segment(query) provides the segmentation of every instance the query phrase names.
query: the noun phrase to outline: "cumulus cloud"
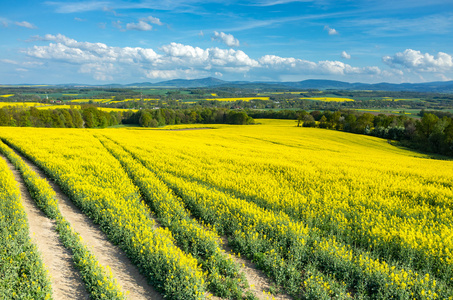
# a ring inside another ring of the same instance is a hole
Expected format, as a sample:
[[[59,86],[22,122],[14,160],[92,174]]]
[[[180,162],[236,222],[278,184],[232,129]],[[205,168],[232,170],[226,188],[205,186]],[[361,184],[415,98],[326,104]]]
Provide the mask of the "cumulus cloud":
[[[273,55],[266,55],[258,60],[263,67],[275,70],[284,71],[289,74],[300,73],[310,74],[333,75],[361,74],[374,75],[378,75],[382,72],[378,67],[367,67],[363,68],[353,67],[351,65],[338,61],[323,61],[315,62],[294,58],[286,58]]]
[[[220,32],[214,31],[214,35],[212,37],[213,40],[218,40],[230,47],[239,47],[240,43],[238,39],[234,38],[234,36],[230,34],[225,34],[224,32]]]
[[[159,25],[160,26],[164,25],[160,20],[159,18],[148,16],[149,17],[142,18],[136,23],[130,23],[126,24],[126,29],[128,30],[147,31],[151,31],[153,27],[152,26],[151,24]],[[119,20],[116,24],[120,24]],[[118,26],[114,26],[117,27],[118,29]],[[121,30],[121,25],[120,28]]]
[[[241,50],[227,49],[213,48],[203,49],[198,47],[194,47],[189,45],[185,45],[173,42],[160,48],[166,55],[167,62],[170,62],[178,64],[183,64],[189,66],[197,66],[206,69],[211,69],[214,67],[220,67],[224,68],[228,67],[237,68],[242,67],[248,70],[253,67],[258,67],[259,63],[251,58]]]
[[[22,27],[30,29],[34,29],[38,28],[34,25],[26,21],[21,21],[23,22],[15,22],[16,25]]]
[[[49,45],[41,46],[36,45],[24,51],[28,56],[44,60],[62,62],[77,65],[80,73],[91,74],[98,80],[110,80],[112,74],[119,73],[123,70],[134,68],[144,76],[150,78],[167,78],[178,75],[185,76],[215,72],[246,72],[252,68],[259,67],[259,63],[240,50],[213,48],[204,49],[187,45],[176,43],[165,45],[159,49],[161,54],[156,53],[153,49],[137,47],[112,47],[102,43],[79,42],[60,34],[56,35],[49,34],[42,37],[34,37],[33,41],[50,41]],[[109,74],[109,77],[101,75],[104,73]],[[177,72],[170,72],[173,70],[180,70]]]
[[[79,70],[80,73],[84,73],[92,75],[94,79],[102,81],[111,80],[113,80],[114,77],[111,75],[118,71],[116,67],[113,63],[88,63],[82,65]]]
[[[342,51],[341,56],[342,58],[347,59],[351,59],[351,55],[346,52],[347,51]]]
[[[126,24],[126,29],[129,30],[145,31],[149,31],[152,30],[152,26],[148,23],[144,21],[140,21],[137,23],[130,23]]]
[[[47,41],[52,41],[56,43],[51,43],[47,46],[34,46],[25,51],[30,56],[43,59],[63,61],[68,63],[81,64],[106,63],[133,63],[137,64],[144,63],[154,63],[161,57],[154,50],[138,47],[134,48],[128,47],[121,48],[108,46],[102,43],[79,42],[60,34],[56,35],[52,35],[48,34],[43,37],[35,37],[36,40]]]
[[[142,19],[142,21],[148,21],[149,23],[161,26],[164,25],[160,20],[160,19],[155,17],[149,16],[147,17]]]
[[[409,49],[407,49],[403,52],[399,52],[392,56],[385,56],[382,58],[383,62],[393,68],[399,69],[401,68],[406,69],[410,71],[421,72],[431,72],[435,73],[440,72],[444,72],[453,69],[453,61],[452,56],[446,53],[442,52],[438,52],[435,56],[428,53],[423,53],[420,51]]]
[[[337,35],[339,34],[337,30],[329,27],[329,26],[326,25],[323,29],[327,31],[329,35]]]
[[[243,51],[231,48],[223,49],[217,47],[203,48],[173,42],[156,50],[148,48],[134,47],[114,47],[101,43],[80,42],[60,34],[56,35],[49,35],[34,37],[33,41],[50,42],[44,46],[35,45],[25,50],[26,54],[41,63],[65,63],[74,66],[79,73],[88,74],[98,81],[114,80],[120,76],[128,76],[132,75],[150,79],[195,78],[205,76],[225,76],[232,73],[244,75],[249,74],[257,74],[271,78],[282,75],[366,75],[371,77],[382,76],[390,73],[373,66],[369,67],[355,67],[339,61],[320,61],[316,62],[290,57],[282,57],[274,55],[265,55],[258,59],[251,58]],[[11,62],[3,60],[6,64]]]

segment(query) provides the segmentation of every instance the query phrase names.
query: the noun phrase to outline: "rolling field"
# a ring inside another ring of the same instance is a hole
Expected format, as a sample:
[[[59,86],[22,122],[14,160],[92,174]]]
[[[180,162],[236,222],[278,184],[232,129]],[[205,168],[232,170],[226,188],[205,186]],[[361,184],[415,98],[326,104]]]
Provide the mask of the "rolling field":
[[[37,102],[0,102],[0,108],[5,107],[20,107],[25,108],[34,106],[37,107],[44,107],[49,105]]]
[[[260,125],[241,126],[215,125],[213,129],[188,130],[188,126],[163,128],[172,130],[159,130],[136,128],[86,130],[0,127],[0,138],[10,147],[17,150],[45,172],[79,208],[97,224],[111,242],[121,248],[154,288],[168,299],[201,299],[212,296],[234,299],[289,299],[453,299],[453,161],[434,160],[425,155],[397,148],[378,138],[314,128],[297,128],[294,121],[278,120],[260,120]],[[265,288],[252,278],[244,263],[249,263],[264,272],[268,284]],[[110,293],[124,294],[111,286]],[[103,282],[95,290],[102,294]],[[0,279],[0,290],[5,288]]]
[[[334,97],[307,97],[305,98],[300,98],[298,99],[305,100],[317,101],[330,102],[352,102],[355,100],[350,98]]]
[[[204,99],[202,100],[212,101],[231,102],[240,101],[244,101],[246,102],[254,100],[268,100],[271,98],[267,97],[236,97],[234,98],[212,98]]]

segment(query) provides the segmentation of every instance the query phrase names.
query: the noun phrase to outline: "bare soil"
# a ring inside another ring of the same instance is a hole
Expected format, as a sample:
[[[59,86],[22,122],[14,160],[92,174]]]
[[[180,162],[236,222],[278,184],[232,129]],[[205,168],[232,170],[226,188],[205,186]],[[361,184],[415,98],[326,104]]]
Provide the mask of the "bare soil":
[[[30,194],[18,170],[5,158],[1,156],[7,163],[10,169],[13,173],[16,181],[18,183],[21,194],[21,200],[27,215],[31,240],[37,246],[44,264],[49,273],[52,286],[53,294],[53,299],[90,299],[79,273],[73,263],[70,251],[63,246],[58,237],[55,227],[55,222],[47,218],[41,210],[37,206]]]
[[[109,266],[118,283],[127,294],[127,298],[132,300],[137,299],[154,299],[163,300],[162,295],[157,292],[153,287],[148,284],[146,278],[141,274],[136,266],[132,264],[124,252],[118,247],[110,242],[105,235],[100,229],[98,225],[94,224],[91,219],[84,215],[61,190],[60,187],[35,165],[16,151],[24,160],[26,164],[36,172],[41,178],[46,178],[49,183],[56,193],[61,213],[74,229],[81,237],[90,250],[96,257],[101,265],[105,267]],[[49,254],[53,255],[51,251]]]
[[[226,237],[222,237],[223,248],[227,253],[231,253],[231,256],[236,263],[240,265],[251,288],[251,292],[260,300],[274,299],[283,300],[292,300],[293,298],[286,294],[282,293],[269,295],[273,285],[270,279],[249,260],[239,257],[233,253],[232,249],[228,245],[228,241]]]

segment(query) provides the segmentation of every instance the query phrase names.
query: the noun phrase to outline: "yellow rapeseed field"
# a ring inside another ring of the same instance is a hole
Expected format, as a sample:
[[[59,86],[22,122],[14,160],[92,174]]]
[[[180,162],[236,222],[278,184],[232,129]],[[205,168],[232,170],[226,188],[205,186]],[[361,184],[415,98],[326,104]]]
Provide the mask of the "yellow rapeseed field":
[[[237,101],[244,101],[248,102],[252,100],[268,100],[271,98],[269,97],[263,97],[259,96],[261,97],[244,97],[226,98],[217,98],[205,99],[203,100],[214,101],[232,102]]]
[[[79,109],[82,107],[79,105],[66,105],[62,104],[64,105],[48,105],[36,107],[39,109],[43,109],[47,110],[52,109]]]
[[[350,98],[331,97],[308,97],[306,98],[299,98],[302,100],[311,100],[315,101],[332,102],[351,102],[355,100]]]
[[[226,236],[235,253],[253,260],[279,286],[295,297],[303,295],[308,299],[453,299],[453,161],[431,159],[426,155],[398,148],[379,138],[313,128],[298,128],[293,120],[259,120],[260,125],[240,126],[216,125],[215,129],[197,130],[178,130],[107,129],[89,130],[64,129],[0,128],[0,137],[19,148],[56,178],[78,203],[107,226],[117,241],[126,244],[139,261],[153,260],[169,274],[151,273],[150,278],[162,278],[187,287],[196,285],[185,297],[192,300],[216,283],[216,275],[205,271],[209,260],[202,256],[194,261],[188,245],[200,245],[221,236]],[[150,202],[150,206],[168,229],[160,233],[146,216],[147,209],[137,196],[140,189]],[[163,292],[175,299],[177,291],[166,285]],[[179,240],[182,231],[194,234],[187,238],[187,244]],[[209,232],[204,235],[195,232],[203,227]],[[168,206],[170,200],[176,207]],[[155,259],[162,254],[162,260]]]
[[[48,105],[46,104],[45,104],[37,102],[0,102],[0,108],[5,107],[11,106],[12,107],[29,107],[36,106],[38,107],[43,106],[43,107]]]

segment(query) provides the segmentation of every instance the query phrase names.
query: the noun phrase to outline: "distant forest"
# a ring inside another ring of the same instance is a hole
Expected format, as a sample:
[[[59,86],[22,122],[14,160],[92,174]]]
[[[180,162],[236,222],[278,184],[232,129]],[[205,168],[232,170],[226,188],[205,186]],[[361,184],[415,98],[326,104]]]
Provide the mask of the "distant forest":
[[[59,128],[103,128],[123,124],[132,124],[147,127],[156,127],[168,125],[183,124],[194,124],[198,123],[207,124],[235,124],[240,125],[253,124],[254,120],[244,111],[229,110],[222,108],[212,108],[176,110],[170,109],[140,110],[136,112],[131,110],[119,111],[103,111],[92,105],[82,105],[81,109],[70,108],[46,109],[11,107],[6,107],[0,108],[0,126],[38,127]]]

